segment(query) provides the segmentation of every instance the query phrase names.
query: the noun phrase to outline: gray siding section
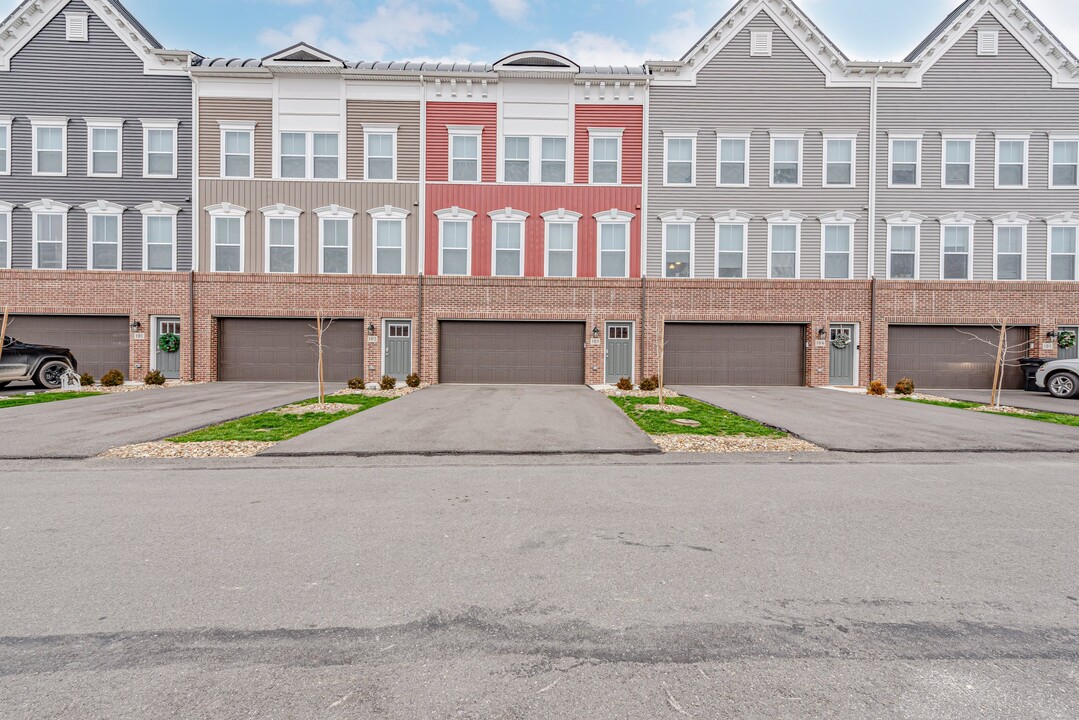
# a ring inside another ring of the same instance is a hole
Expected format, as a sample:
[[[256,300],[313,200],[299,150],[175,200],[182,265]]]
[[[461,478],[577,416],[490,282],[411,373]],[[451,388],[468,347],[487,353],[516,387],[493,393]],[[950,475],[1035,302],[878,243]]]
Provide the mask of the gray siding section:
[[[133,207],[156,200],[181,207],[177,220],[178,270],[187,271],[191,263],[191,81],[185,77],[144,75],[142,61],[80,0],[72,0],[64,10],[89,13],[89,42],[67,42],[63,11],[52,20],[12,59],[10,72],[0,73],[0,113],[14,116],[12,132],[12,175],[0,177],[0,200],[20,205],[45,198],[73,206],[68,216],[68,269],[86,268],[87,215],[77,206],[102,199],[128,207],[123,220],[123,269],[142,269],[142,215]],[[125,117],[123,144],[124,178],[87,178],[87,132],[84,117]],[[34,177],[32,173],[32,131],[29,116],[62,116],[70,119],[67,132],[67,177]],[[177,179],[143,179],[143,130],[138,118],[179,120]],[[15,269],[32,267],[32,223],[30,210],[17,206],[13,214],[12,262]]]
[[[881,88],[879,95],[878,174],[878,215],[876,271],[882,278],[887,273],[887,215],[908,210],[930,217],[921,228],[920,271],[922,279],[939,279],[941,227],[936,218],[959,211],[981,217],[974,230],[974,279],[992,279],[993,270],[994,230],[989,218],[1016,211],[1038,218],[1027,229],[1027,279],[1046,279],[1047,228],[1042,219],[1068,210],[1079,211],[1079,189],[1049,189],[1049,133],[1079,135],[1079,89],[1053,89],[1050,74],[992,15],[986,15],[925,74],[922,89]],[[923,134],[921,189],[888,189],[888,133]],[[943,134],[976,134],[975,189],[941,189]],[[995,189],[995,154],[997,133],[1029,134],[1028,189]],[[999,29],[999,55],[994,57],[977,56],[977,29]]]
[[[679,208],[702,215],[696,227],[695,274],[699,277],[715,276],[715,230],[711,215],[735,209],[752,216],[748,235],[747,266],[749,278],[767,277],[768,214],[789,210],[809,216],[801,225],[801,277],[820,277],[821,223],[816,218],[839,210],[861,218],[854,228],[855,278],[867,277],[868,134],[870,101],[868,88],[826,88],[824,75],[763,11],[698,74],[696,87],[652,87],[650,98],[648,204],[649,217],[647,275],[662,276],[662,226],[656,216]],[[663,187],[663,132],[693,131],[697,131],[697,186],[690,188]],[[804,133],[802,188],[769,188],[771,133]],[[717,133],[751,134],[749,188],[716,188],[717,158]],[[856,188],[825,188],[822,183],[824,134],[856,134]],[[772,57],[749,57],[750,32],[772,30],[774,51]]]

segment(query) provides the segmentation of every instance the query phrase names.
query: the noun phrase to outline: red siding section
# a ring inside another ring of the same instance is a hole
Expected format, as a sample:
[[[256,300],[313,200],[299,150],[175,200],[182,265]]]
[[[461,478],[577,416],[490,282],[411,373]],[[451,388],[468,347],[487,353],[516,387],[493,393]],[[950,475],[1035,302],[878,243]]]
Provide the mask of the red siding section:
[[[525,226],[525,275],[529,277],[544,277],[544,221],[540,214],[561,208],[583,214],[578,223],[577,264],[577,277],[595,277],[597,272],[596,239],[598,226],[593,214],[616,208],[636,216],[630,225],[629,247],[630,257],[630,277],[640,277],[640,221],[641,189],[636,187],[598,186],[544,186],[440,184],[427,186],[427,208],[425,273],[433,276],[439,274],[439,224],[434,212],[455,206],[477,213],[472,229],[472,276],[488,276],[492,275],[492,222],[487,213],[509,207],[529,213]]]
[[[449,134],[446,126],[458,125],[465,126],[483,125],[481,157],[481,177],[484,182],[495,182],[497,163],[497,104],[493,103],[431,102],[427,104],[427,139],[426,175],[429,182],[444,182],[449,180]]]
[[[579,184],[587,184],[589,180],[589,159],[590,153],[589,128],[622,128],[624,132],[622,138],[622,184],[642,184],[643,148],[643,107],[636,106],[577,105],[575,117],[575,182]]]

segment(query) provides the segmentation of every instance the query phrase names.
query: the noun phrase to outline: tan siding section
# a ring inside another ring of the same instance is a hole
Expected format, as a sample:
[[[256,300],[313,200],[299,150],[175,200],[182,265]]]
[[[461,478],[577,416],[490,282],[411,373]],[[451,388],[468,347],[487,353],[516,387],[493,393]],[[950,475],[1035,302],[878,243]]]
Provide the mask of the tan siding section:
[[[254,144],[254,173],[256,178],[272,178],[273,121],[272,100],[265,99],[217,98],[199,98],[199,176],[207,178],[217,178],[221,176],[221,132],[219,123],[223,121],[256,121]]]
[[[347,177],[351,180],[362,180],[364,176],[364,124],[398,125],[397,146],[397,180],[418,182],[420,174],[420,103],[407,101],[384,101],[350,100],[347,104],[347,125],[349,139]]]
[[[408,183],[305,182],[263,180],[216,180],[200,181],[200,203],[204,208],[224,202],[246,208],[244,247],[244,268],[247,273],[265,272],[265,218],[259,209],[281,203],[300,209],[298,271],[302,274],[318,273],[319,223],[313,210],[335,204],[358,212],[353,221],[352,249],[354,275],[370,274],[372,269],[373,223],[368,211],[390,205],[410,212],[406,222],[405,263],[407,274],[418,274],[418,224],[417,211],[419,196],[418,184]],[[210,271],[211,243],[210,217],[203,208],[200,214],[200,263],[202,271]]]

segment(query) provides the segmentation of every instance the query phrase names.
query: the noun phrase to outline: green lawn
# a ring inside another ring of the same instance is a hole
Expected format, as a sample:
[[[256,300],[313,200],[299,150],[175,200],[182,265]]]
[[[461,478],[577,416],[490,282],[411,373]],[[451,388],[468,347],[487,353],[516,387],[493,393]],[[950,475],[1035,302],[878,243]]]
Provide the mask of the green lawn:
[[[1048,412],[1030,411],[1031,414],[1023,414],[995,411],[982,411],[988,414],[1025,419],[1068,426],[1079,427],[1079,416]],[[904,401],[967,410],[983,406],[984,403],[961,401],[946,401],[910,398],[902,398]]]
[[[689,411],[682,413],[668,413],[663,411],[643,410],[638,406],[658,404],[658,397],[611,397],[612,401],[624,410],[629,417],[643,430],[650,435],[682,434],[716,436],[786,437],[786,433],[706,403],[685,397],[667,398],[667,404],[686,407]],[[701,427],[686,427],[675,424],[670,421],[678,418],[694,420],[701,423]]]
[[[53,402],[95,396],[103,394],[98,392],[71,392],[47,393],[42,391],[30,396],[25,395],[11,396],[0,398],[0,409],[4,408]]]
[[[245,441],[276,442],[292,438],[353,414],[388,402],[394,398],[374,397],[356,394],[327,397],[326,402],[356,405],[356,411],[344,411],[337,413],[310,413],[302,415],[289,415],[267,412],[212,426],[170,439],[173,442],[183,443],[217,441]],[[318,402],[317,397],[297,403],[302,406]]]

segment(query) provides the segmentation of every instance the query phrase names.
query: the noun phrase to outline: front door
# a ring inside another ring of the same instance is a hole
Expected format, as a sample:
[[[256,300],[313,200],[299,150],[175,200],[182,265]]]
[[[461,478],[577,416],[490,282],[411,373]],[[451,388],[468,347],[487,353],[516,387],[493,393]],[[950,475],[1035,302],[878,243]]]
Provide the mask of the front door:
[[[163,348],[166,344],[161,342],[162,336],[174,336],[178,340],[181,335],[180,319],[176,318],[156,318],[154,339],[155,347],[155,369],[162,373],[166,379],[180,379],[180,361],[181,355],[178,342]]]
[[[854,326],[849,324],[832,324],[830,328],[830,338],[829,342],[830,352],[830,368],[829,381],[831,385],[844,386],[851,386],[855,384],[855,355],[856,351],[854,333]]]
[[[1075,343],[1069,348],[1058,348],[1058,359],[1079,359],[1079,343]],[[1060,327],[1058,332],[1062,333],[1067,332],[1071,334],[1073,338],[1079,337],[1079,327],[1072,326],[1070,327]]]
[[[632,323],[608,323],[607,328],[606,339],[605,382],[609,384],[616,384],[622,377],[633,378],[633,352]]]
[[[412,352],[411,323],[407,321],[390,321],[386,325],[384,374],[393,377],[399,381],[404,381],[408,375],[412,373]]]

